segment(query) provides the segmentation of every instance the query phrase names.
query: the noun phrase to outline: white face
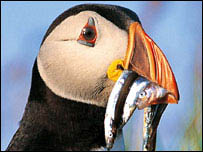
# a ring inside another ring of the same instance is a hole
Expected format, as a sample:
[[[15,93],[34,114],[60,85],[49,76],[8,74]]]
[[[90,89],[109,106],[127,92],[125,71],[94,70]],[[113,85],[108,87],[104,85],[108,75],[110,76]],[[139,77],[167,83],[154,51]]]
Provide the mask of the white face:
[[[106,73],[109,65],[116,59],[124,59],[127,47],[128,40],[128,36],[126,31],[120,29],[112,23],[101,16],[95,12],[91,11],[84,11],[76,15],[69,17],[59,24],[48,36],[41,47],[37,58],[37,62],[40,75],[48,87],[57,95],[64,98],[92,104],[99,106],[105,107],[109,96],[113,86],[114,82],[108,79]],[[81,31],[88,21],[89,16],[94,18],[97,34],[97,39],[94,47],[86,46],[79,43],[77,41],[81,32]]]

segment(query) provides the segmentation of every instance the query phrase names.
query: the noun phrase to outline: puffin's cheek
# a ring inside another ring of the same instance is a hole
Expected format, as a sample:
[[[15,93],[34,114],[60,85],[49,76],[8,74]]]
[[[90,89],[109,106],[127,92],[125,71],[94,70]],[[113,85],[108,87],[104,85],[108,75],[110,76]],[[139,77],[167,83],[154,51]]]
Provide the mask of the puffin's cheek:
[[[102,59],[102,57],[97,58],[95,51],[91,50],[84,50],[87,48],[81,45],[77,47],[72,47],[73,42],[70,44],[69,42],[65,43],[59,42],[50,42],[44,44],[40,51],[38,57],[38,61],[39,71],[43,79],[46,83],[48,87],[58,94],[62,96],[67,96],[66,93],[76,96],[82,92],[82,93],[86,94],[91,93],[95,91],[95,86],[99,87],[101,80],[105,78],[107,66],[106,61]],[[78,47],[83,47],[79,49]],[[76,41],[77,46],[78,45]]]

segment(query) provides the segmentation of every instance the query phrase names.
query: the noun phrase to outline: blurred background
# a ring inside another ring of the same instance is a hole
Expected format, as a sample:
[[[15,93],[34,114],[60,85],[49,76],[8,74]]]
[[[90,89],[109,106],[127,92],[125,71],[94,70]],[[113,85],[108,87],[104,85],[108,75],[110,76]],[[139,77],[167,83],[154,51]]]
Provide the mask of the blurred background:
[[[163,51],[167,58],[174,72],[180,93],[180,99],[179,104],[168,105],[163,115],[158,128],[157,141],[157,150],[202,150],[202,2],[151,2],[103,1],[95,1],[53,2],[1,2],[1,80],[1,150],[5,150],[17,129],[23,114],[28,97],[31,83],[31,74],[34,61],[38,53],[41,42],[45,33],[49,26],[56,17],[69,8],[82,3],[98,3],[119,5],[130,9],[137,13],[147,34],[154,40]],[[143,110],[136,110],[128,123],[124,128],[124,134],[126,150],[141,150],[142,144],[142,136]]]

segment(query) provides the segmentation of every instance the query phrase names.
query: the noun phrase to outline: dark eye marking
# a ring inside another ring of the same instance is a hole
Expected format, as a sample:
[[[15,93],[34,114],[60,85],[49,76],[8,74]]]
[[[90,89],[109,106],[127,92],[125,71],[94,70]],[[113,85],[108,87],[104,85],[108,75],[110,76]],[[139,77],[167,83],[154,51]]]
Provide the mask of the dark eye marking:
[[[78,43],[92,47],[94,47],[97,36],[97,35],[94,19],[91,17],[89,17],[87,24],[84,26],[79,37],[77,41],[78,41]]]

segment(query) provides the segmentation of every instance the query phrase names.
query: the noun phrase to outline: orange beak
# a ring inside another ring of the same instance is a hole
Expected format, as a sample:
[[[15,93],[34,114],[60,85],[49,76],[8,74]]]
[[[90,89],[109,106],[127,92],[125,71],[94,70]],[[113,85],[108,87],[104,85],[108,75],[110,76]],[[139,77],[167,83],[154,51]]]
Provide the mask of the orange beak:
[[[156,83],[160,86],[166,89],[169,93],[163,101],[162,103],[176,103],[177,105],[179,98],[179,93],[176,81],[174,75],[170,66],[165,56],[161,50],[155,43],[145,32],[142,27],[138,22],[135,22],[130,25],[129,29],[129,33],[128,44],[127,50],[123,65],[125,70],[126,69],[134,71],[140,75],[151,81]],[[155,102],[151,104],[156,104],[159,103],[155,101]]]

